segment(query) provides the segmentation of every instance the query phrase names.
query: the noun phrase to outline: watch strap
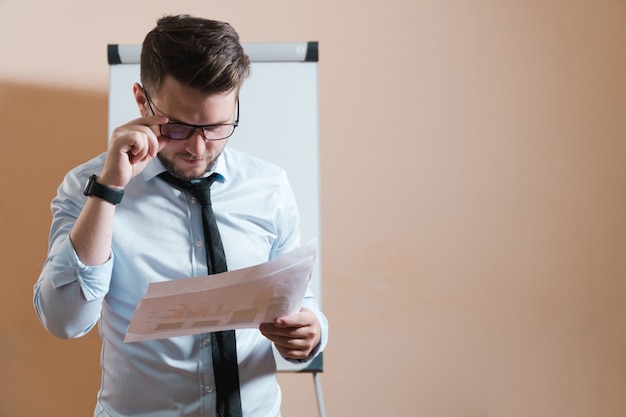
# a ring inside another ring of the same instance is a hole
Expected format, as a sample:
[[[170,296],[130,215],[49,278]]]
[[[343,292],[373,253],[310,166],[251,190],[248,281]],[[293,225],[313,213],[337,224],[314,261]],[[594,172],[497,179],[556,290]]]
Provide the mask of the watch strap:
[[[97,182],[97,177],[95,174],[90,177],[84,190],[84,195],[97,197],[106,201],[114,205],[116,205],[120,203],[124,194],[124,190],[111,188]]]

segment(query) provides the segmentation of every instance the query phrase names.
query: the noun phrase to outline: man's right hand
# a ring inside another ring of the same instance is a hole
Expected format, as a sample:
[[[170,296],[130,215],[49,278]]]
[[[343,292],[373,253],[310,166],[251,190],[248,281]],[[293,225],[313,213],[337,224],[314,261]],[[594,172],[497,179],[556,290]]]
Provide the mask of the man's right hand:
[[[102,171],[98,176],[98,182],[110,187],[123,189],[130,180],[144,169],[163,147],[168,139],[160,139],[152,128],[161,124],[167,123],[168,118],[160,115],[152,115],[136,119],[116,128],[112,133],[105,162]]]

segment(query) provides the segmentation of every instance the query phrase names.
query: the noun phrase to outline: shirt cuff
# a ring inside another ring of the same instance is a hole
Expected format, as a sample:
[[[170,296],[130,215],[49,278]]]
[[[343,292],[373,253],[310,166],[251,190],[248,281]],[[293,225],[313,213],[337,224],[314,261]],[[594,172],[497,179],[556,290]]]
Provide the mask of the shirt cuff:
[[[81,262],[69,239],[68,238],[50,260],[48,266],[52,280],[52,284],[56,291],[62,292],[64,287],[77,281],[86,300],[91,301],[103,298],[107,294],[109,287],[113,264],[113,256],[112,252],[108,261],[101,265],[95,266],[87,266]]]

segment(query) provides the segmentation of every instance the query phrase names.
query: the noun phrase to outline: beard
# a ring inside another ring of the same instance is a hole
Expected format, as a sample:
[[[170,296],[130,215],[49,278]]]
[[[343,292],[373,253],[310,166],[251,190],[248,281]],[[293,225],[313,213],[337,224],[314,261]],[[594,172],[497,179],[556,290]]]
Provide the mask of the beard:
[[[189,172],[178,168],[175,163],[174,160],[167,157],[160,152],[156,155],[162,164],[171,174],[180,179],[186,181],[196,179],[203,177],[206,173],[210,172],[215,164],[216,159],[218,158],[221,153],[216,156],[213,160],[208,162],[205,171],[199,175],[193,175]],[[194,156],[190,154],[183,155],[179,155],[185,158],[191,158]]]

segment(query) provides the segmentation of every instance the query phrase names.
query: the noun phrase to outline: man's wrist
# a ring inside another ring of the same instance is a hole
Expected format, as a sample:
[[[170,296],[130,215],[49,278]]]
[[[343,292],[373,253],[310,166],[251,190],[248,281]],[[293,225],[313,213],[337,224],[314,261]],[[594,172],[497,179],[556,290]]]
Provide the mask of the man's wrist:
[[[124,190],[115,188],[99,183],[97,180],[97,175],[93,174],[95,175],[90,176],[84,190],[84,196],[91,196],[99,198],[108,202],[111,204],[116,205],[120,203],[124,194]]]

